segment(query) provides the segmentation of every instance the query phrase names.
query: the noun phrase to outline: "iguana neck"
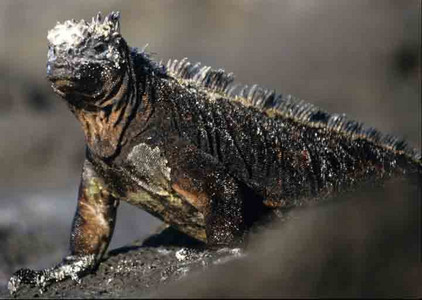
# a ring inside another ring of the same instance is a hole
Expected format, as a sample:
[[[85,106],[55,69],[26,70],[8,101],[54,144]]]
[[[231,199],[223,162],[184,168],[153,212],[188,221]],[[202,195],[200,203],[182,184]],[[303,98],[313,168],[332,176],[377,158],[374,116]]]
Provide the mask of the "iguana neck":
[[[94,106],[85,105],[82,107],[75,105],[69,104],[72,111],[80,122],[85,135],[85,139],[90,151],[102,158],[108,159],[117,155],[121,147],[129,137],[125,137],[125,132],[130,124],[136,119],[146,119],[151,111],[149,97],[143,94],[146,91],[145,80],[141,80],[142,74],[137,74],[133,68],[133,64],[131,60],[127,69],[118,81],[114,82],[113,86],[102,92],[102,98],[93,100],[98,104]]]

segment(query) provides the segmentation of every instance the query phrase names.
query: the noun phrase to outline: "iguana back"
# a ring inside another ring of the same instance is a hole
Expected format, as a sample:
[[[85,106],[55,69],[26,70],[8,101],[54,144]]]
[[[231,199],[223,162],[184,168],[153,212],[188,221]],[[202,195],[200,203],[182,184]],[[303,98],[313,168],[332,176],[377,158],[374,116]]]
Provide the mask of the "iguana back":
[[[285,207],[294,206],[305,200],[320,198],[354,186],[360,182],[385,179],[395,175],[412,174],[421,170],[420,154],[407,146],[405,142],[354,121],[348,120],[344,115],[330,114],[306,102],[261,88],[256,85],[250,87],[233,84],[233,74],[227,74],[222,70],[213,70],[208,67],[200,68],[198,64],[193,65],[184,59],[169,62],[163,70],[170,78],[166,86],[176,97],[169,97],[167,105],[173,107],[173,112],[180,134],[201,150],[213,156],[226,166],[229,172],[263,197],[266,204],[270,206]]]

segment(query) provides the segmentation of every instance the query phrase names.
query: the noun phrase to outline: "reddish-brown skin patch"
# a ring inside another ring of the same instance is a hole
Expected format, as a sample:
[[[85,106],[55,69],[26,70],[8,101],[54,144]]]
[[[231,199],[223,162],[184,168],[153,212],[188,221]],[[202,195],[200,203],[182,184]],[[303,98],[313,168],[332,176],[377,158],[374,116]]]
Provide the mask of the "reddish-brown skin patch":
[[[192,205],[201,212],[205,214],[205,212],[209,206],[209,198],[205,193],[195,192],[189,180],[186,179],[184,180],[179,181],[179,183],[174,183],[172,186],[173,190],[181,196]]]
[[[309,151],[305,150],[302,150],[302,160],[304,163],[304,165],[309,165],[310,163],[310,159],[311,161]]]
[[[278,199],[275,201],[268,199],[267,199],[263,201],[263,204],[267,206],[268,207],[272,208],[276,208],[283,207],[285,205],[284,201]]]

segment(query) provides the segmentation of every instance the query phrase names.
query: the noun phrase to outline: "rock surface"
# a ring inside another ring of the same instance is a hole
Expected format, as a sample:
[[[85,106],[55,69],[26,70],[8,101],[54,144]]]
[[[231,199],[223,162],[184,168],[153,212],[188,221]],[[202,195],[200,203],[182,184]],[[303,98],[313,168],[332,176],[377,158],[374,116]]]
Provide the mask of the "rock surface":
[[[242,251],[237,248],[223,248],[216,250],[206,250],[202,244],[168,227],[159,234],[150,237],[140,244],[135,243],[129,246],[110,251],[95,273],[86,276],[78,282],[70,279],[49,286],[43,291],[36,287],[26,286],[21,287],[15,297],[20,298],[30,298],[34,297],[53,298],[101,298],[140,297],[156,292],[158,288],[170,282],[176,281],[191,272],[206,269],[209,265],[219,264],[241,256]],[[0,296],[9,297],[5,290]]]
[[[79,283],[70,279],[60,283],[55,284],[42,293],[40,290],[34,287],[24,287],[17,295],[18,298],[30,298],[34,297],[53,298],[118,298],[141,297],[155,292],[162,286],[170,282],[173,282],[183,277],[188,273],[195,270],[201,270],[212,264],[217,264],[221,261],[233,258],[240,255],[237,249],[230,249],[226,248],[219,251],[205,251],[186,248],[174,247],[146,247],[144,248],[132,249],[125,253],[124,251],[112,255],[103,263],[100,266],[96,273],[84,277]]]
[[[393,180],[383,187],[368,189],[339,197],[330,202],[323,203],[310,208],[294,210],[287,221],[272,226],[263,232],[252,233],[246,249],[241,251],[234,249],[207,250],[200,244],[170,229],[144,241],[141,246],[136,243],[131,246],[111,251],[96,273],[83,277],[79,283],[69,280],[49,286],[42,295],[37,288],[25,287],[17,294],[19,298],[43,297],[48,298],[101,298],[158,297],[162,298],[243,297],[359,297],[418,297],[422,297],[422,280],[420,232],[420,178],[413,182]],[[9,297],[1,290],[0,297]]]

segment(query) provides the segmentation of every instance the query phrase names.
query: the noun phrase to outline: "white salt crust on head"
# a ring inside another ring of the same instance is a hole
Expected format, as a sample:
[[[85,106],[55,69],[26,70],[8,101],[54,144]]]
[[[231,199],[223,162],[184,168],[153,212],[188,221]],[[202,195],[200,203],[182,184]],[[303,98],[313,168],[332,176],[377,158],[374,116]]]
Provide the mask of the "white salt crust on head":
[[[65,50],[80,46],[88,38],[100,39],[104,41],[107,41],[115,37],[120,36],[119,27],[119,13],[112,12],[112,13],[105,17],[104,21],[101,20],[101,15],[100,13],[89,23],[83,20],[77,22],[73,20],[67,20],[62,24],[58,22],[54,28],[48,31],[47,38],[50,44],[56,47],[59,47]]]
[[[48,53],[48,59],[53,60],[57,57],[54,50],[58,50],[62,53],[69,53],[69,49],[74,53],[82,55],[72,59],[75,61],[84,62],[88,59],[106,59],[114,64],[115,68],[120,68],[120,65],[126,61],[120,54],[118,49],[111,42],[116,38],[121,37],[120,32],[119,20],[120,16],[118,12],[112,12],[102,20],[100,12],[89,23],[83,20],[79,21],[72,20],[68,20],[63,23],[59,23],[52,29],[48,31],[47,39],[52,47]],[[106,46],[104,51],[96,53],[94,52],[84,54],[84,50],[95,46],[102,43]]]
[[[47,38],[51,45],[56,46],[64,46],[68,48],[73,48],[78,46],[84,41],[87,36],[88,26],[85,26],[82,22],[74,25],[71,21],[67,21],[63,24],[57,24],[53,29],[49,30]]]

